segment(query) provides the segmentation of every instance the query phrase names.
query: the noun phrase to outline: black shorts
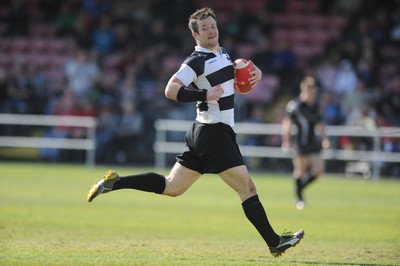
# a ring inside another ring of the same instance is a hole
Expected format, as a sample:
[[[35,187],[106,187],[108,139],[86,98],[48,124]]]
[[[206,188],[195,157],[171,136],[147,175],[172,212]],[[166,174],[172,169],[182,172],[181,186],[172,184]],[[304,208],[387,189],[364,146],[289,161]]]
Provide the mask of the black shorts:
[[[317,154],[321,153],[322,149],[322,147],[321,142],[312,142],[314,143],[310,143],[307,145],[301,146],[303,145],[296,145],[295,148],[295,154],[297,155],[301,155],[305,156]]]
[[[236,166],[244,165],[244,161],[236,141],[236,134],[230,126],[222,123],[212,124],[203,124],[196,121],[186,133],[185,138],[186,146],[182,154],[176,156],[177,162],[186,167],[202,174],[207,173],[219,173]]]

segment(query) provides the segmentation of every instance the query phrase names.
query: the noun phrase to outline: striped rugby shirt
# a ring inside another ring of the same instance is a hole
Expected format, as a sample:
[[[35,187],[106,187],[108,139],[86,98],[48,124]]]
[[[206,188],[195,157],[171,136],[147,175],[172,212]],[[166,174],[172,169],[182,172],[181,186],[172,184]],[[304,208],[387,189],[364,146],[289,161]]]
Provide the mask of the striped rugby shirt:
[[[320,142],[319,132],[314,131],[317,124],[322,122],[322,117],[317,102],[310,106],[298,98],[289,101],[286,107],[286,111],[289,117],[294,123],[297,127],[297,142],[300,147],[305,147],[309,145],[315,144],[316,142]]]
[[[225,90],[219,101],[197,102],[197,114],[196,121],[207,124],[212,124],[221,122],[234,127],[234,71],[231,59],[223,47],[220,51],[213,51],[202,47],[196,46],[194,51],[182,64],[179,70],[173,75],[177,78],[186,86],[188,86],[199,89],[209,89],[219,84]]]

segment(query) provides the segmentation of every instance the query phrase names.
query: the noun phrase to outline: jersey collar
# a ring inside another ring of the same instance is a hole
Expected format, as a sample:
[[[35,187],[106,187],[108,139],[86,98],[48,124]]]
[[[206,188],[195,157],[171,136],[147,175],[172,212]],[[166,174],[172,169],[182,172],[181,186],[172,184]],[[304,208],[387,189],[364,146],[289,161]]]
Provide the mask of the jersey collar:
[[[208,53],[213,53],[217,55],[222,54],[222,47],[219,47],[219,51],[212,50],[198,46],[195,46],[195,51],[198,51]]]

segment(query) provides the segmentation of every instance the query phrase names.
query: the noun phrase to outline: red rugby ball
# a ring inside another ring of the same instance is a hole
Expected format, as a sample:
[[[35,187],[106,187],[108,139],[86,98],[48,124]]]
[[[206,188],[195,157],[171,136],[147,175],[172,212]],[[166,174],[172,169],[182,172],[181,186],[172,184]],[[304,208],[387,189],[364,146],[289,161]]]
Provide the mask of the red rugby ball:
[[[251,77],[250,72],[254,70],[254,66],[253,65],[250,61],[243,59],[236,59],[233,63],[233,65],[235,73],[234,86],[236,90],[240,93],[246,94],[252,90],[252,88],[248,80]]]

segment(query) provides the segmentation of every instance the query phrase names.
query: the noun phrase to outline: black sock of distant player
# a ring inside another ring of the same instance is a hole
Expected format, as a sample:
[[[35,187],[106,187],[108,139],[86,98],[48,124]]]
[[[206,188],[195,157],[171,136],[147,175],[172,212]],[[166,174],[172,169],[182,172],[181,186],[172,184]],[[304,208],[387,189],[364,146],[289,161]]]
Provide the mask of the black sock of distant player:
[[[317,176],[313,175],[310,175],[307,180],[303,183],[303,188],[304,188],[317,179]]]
[[[165,177],[156,173],[145,173],[141,174],[122,177],[113,185],[113,190],[123,189],[127,188],[140,190],[142,191],[153,192],[158,194],[162,194],[165,190],[166,182]]]
[[[296,195],[298,199],[299,200],[303,200],[302,194],[302,190],[304,187],[301,176],[300,178],[295,178],[296,194]]]
[[[302,191],[304,187],[303,184],[303,180],[301,180],[301,177],[294,179],[296,184],[296,195],[298,200],[303,200],[303,198]]]
[[[256,195],[249,198],[242,203],[243,209],[247,218],[254,226],[260,234],[265,241],[269,247],[275,247],[279,245],[280,238],[274,231],[269,222],[266,214],[262,204],[259,200],[258,195]]]

